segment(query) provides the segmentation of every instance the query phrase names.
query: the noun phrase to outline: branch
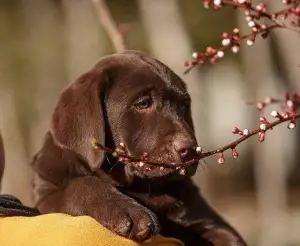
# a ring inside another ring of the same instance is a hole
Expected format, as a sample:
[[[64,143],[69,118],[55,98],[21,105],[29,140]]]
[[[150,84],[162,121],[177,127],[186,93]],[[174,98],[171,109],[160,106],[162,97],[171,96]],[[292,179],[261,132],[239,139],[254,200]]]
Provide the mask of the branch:
[[[280,103],[281,105],[282,110],[287,110],[285,109],[290,108],[290,110],[293,110],[292,106],[293,107],[299,107],[300,105],[300,95],[296,93],[294,93],[291,95],[288,93],[284,93],[282,99],[278,98],[267,97],[263,100],[251,101],[245,102],[249,105],[256,105],[257,109],[260,111],[261,111],[266,107],[271,104],[276,104]]]
[[[185,70],[184,74],[186,74],[198,65],[201,65],[208,61],[213,64],[224,57],[224,51],[230,48],[233,53],[238,53],[242,40],[247,40],[246,42],[248,46],[253,46],[258,35],[260,35],[264,38],[267,38],[272,30],[280,28],[289,30],[300,34],[300,0],[285,0],[282,2],[290,7],[274,13],[269,13],[267,7],[263,2],[254,7],[252,4],[252,0],[204,0],[204,7],[209,8],[212,6],[215,11],[225,6],[230,6],[236,8],[243,9],[245,14],[248,25],[251,29],[251,33],[244,35],[240,35],[239,31],[236,27],[231,35],[227,33],[223,33],[222,38],[222,47],[218,48],[207,47],[205,52],[194,52],[193,55],[194,60],[184,62],[184,65],[189,68]],[[272,22],[270,25],[260,24],[259,21],[266,18]],[[283,21],[289,18],[290,20],[289,24]]]
[[[106,31],[108,35],[111,40],[116,51],[118,53],[122,52],[126,50],[126,46],[125,44],[123,35],[119,32],[117,25],[114,20],[105,2],[105,0],[92,0],[96,9],[100,23]]]
[[[97,149],[109,153],[116,158],[121,162],[126,163],[132,162],[136,163],[136,166],[141,168],[145,167],[147,170],[151,170],[151,166],[157,167],[168,168],[178,170],[182,174],[186,174],[186,168],[191,165],[199,164],[200,160],[213,155],[218,154],[217,161],[219,164],[223,164],[225,161],[223,153],[231,148],[233,158],[238,158],[238,153],[235,148],[241,143],[253,136],[258,135],[258,141],[261,142],[265,141],[266,132],[273,129],[276,126],[285,122],[289,121],[287,128],[292,129],[296,127],[296,119],[300,117],[300,113],[295,113],[294,105],[288,104],[289,111],[285,111],[281,114],[277,111],[272,111],[270,115],[278,120],[270,122],[264,117],[260,117],[260,126],[253,130],[244,129],[242,130],[235,126],[232,131],[233,134],[241,135],[241,137],[234,141],[222,147],[212,150],[206,152],[202,152],[202,147],[197,147],[194,151],[194,157],[188,161],[179,163],[172,163],[154,162],[148,160],[148,154],[144,153],[140,158],[131,156],[126,153],[126,147],[124,143],[120,143],[118,148],[114,150],[103,146],[96,139],[92,140],[92,146]],[[286,101],[290,101],[289,97]]]

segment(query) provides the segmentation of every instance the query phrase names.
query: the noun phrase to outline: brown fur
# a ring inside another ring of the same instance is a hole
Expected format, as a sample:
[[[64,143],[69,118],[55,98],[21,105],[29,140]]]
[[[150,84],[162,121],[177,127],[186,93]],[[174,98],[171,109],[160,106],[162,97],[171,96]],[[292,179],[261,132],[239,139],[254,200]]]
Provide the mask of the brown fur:
[[[121,54],[111,55],[103,58],[92,68],[64,90],[59,99],[53,114],[51,128],[46,137],[43,147],[34,159],[33,164],[36,176],[35,187],[37,207],[43,213],[62,212],[74,215],[88,215],[93,217],[106,227],[120,235],[139,241],[147,240],[158,233],[180,239],[188,246],[193,245],[238,246],[246,245],[240,237],[203,199],[191,179],[196,170],[196,166],[191,167],[186,176],[179,175],[176,170],[155,168],[149,171],[144,168],[137,168],[134,163],[123,164],[91,146],[91,139],[95,138],[102,144],[114,149],[121,142],[125,143],[128,153],[133,156],[140,156],[143,152],[147,152],[151,161],[176,162],[190,159],[190,150],[197,146],[190,110],[190,99],[184,83],[178,76],[162,63],[140,52],[128,51]],[[184,155],[184,150],[188,150]]]

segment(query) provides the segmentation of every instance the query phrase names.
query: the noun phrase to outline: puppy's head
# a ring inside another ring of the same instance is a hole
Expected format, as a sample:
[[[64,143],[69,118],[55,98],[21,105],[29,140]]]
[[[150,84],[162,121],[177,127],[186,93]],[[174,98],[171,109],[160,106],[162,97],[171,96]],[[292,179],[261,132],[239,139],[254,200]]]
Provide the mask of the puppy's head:
[[[148,153],[148,160],[157,162],[170,163],[175,163],[186,161],[191,158],[190,151],[197,146],[191,117],[190,98],[181,79],[162,63],[139,52],[133,51],[128,51],[121,54],[108,56],[100,60],[93,68],[64,90],[61,95],[52,119],[51,132],[57,144],[78,154],[94,169],[100,168],[104,160],[104,152],[92,148],[91,140],[96,139],[103,145],[107,145],[111,148],[116,148],[120,142],[125,144],[128,154],[135,157],[141,157],[144,153]],[[134,163],[129,163],[124,166],[127,173],[141,177],[159,177],[168,175],[174,171],[170,169],[160,168],[147,168],[147,165],[139,167]],[[189,170],[189,174],[194,174],[196,166]]]

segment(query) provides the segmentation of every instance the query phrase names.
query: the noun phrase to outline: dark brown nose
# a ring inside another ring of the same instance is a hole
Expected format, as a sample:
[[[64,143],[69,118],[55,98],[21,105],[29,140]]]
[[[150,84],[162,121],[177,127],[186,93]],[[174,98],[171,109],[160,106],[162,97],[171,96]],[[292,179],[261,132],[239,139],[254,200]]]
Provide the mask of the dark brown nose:
[[[187,157],[188,154],[192,152],[192,150],[196,148],[197,146],[197,145],[196,141],[190,140],[176,139],[173,144],[174,146],[175,151],[180,154],[182,158]]]

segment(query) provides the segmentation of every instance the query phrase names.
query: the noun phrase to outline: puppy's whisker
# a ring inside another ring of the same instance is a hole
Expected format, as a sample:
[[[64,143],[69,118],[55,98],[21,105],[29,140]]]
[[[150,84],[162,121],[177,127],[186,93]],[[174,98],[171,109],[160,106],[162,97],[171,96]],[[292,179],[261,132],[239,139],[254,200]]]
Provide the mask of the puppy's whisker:
[[[112,170],[116,167],[119,162],[118,160],[110,169],[108,172],[108,174],[112,172]]]
[[[105,157],[109,164],[112,165],[112,164],[109,159],[108,157],[108,153],[105,152]]]
[[[200,159],[199,164],[202,169],[202,171],[205,171],[205,165],[208,166],[208,164],[205,160],[201,160]]]
[[[116,163],[112,164],[107,155],[106,153],[105,156],[105,157],[109,164],[113,166],[109,169],[108,174],[110,174],[117,165],[119,162],[120,161],[116,161]]]

